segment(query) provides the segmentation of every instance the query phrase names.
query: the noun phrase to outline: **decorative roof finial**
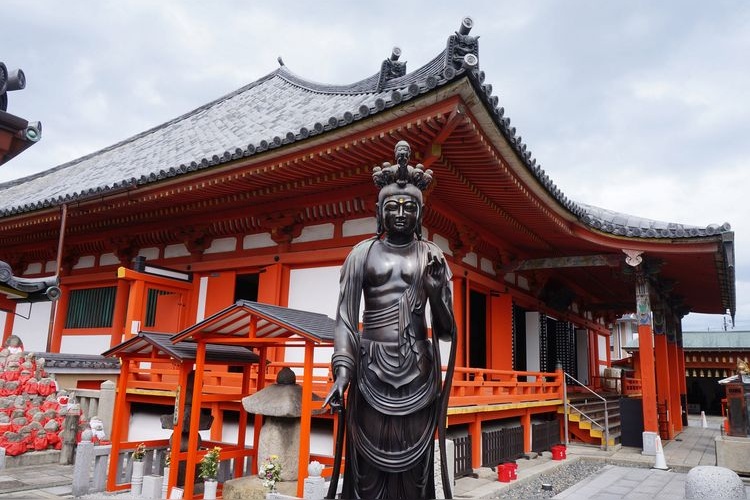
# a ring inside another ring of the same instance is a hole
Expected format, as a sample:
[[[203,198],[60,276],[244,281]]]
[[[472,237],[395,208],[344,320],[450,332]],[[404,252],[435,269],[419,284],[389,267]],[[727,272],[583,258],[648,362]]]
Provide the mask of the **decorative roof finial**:
[[[400,57],[402,52],[399,47],[395,46],[393,48],[389,59],[384,60],[382,64],[378,82],[378,91],[382,90],[388,80],[400,77],[406,75],[406,62],[401,62],[398,60]]]
[[[279,64],[279,65],[283,67],[285,65],[281,56],[278,56],[277,60]]]
[[[456,71],[463,68],[468,69],[475,68],[478,64],[478,41],[479,37],[470,36],[469,34],[474,24],[472,18],[467,16],[462,21],[458,31],[449,37],[447,42],[445,66],[452,66]]]

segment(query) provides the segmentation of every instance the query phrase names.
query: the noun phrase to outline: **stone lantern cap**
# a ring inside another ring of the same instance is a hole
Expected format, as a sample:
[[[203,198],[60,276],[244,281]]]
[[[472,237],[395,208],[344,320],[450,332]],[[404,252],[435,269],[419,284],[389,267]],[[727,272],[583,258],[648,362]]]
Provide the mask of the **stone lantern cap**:
[[[276,383],[268,386],[257,392],[242,399],[242,403],[245,410],[249,413],[278,417],[301,417],[302,387],[296,383],[296,375],[290,368],[285,367],[278,373]]]

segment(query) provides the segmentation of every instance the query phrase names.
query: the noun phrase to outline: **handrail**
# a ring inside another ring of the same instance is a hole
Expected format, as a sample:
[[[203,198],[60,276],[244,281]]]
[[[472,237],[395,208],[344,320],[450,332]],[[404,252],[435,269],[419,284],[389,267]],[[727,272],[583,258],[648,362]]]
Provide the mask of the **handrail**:
[[[564,425],[565,429],[565,444],[569,444],[568,431],[568,426],[569,406],[571,406],[582,415],[595,425],[600,427],[602,426],[575,406],[568,403],[567,390],[567,379],[568,377],[579,385],[590,392],[604,403],[604,416],[605,420],[603,429],[605,438],[604,449],[607,452],[609,443],[609,425],[607,401],[605,398],[595,392],[571,375],[566,372],[563,372],[564,376],[563,377]]]

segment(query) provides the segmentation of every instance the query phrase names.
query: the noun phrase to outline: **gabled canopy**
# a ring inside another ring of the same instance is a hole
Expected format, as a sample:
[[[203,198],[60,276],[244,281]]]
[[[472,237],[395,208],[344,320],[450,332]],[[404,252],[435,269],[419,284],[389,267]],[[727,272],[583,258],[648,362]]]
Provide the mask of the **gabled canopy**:
[[[139,332],[137,335],[114,347],[104,352],[103,357],[150,357],[157,358],[165,356],[180,361],[196,360],[197,345],[190,341],[174,343],[170,340],[173,335],[169,334],[150,332]],[[235,365],[258,363],[259,359],[257,354],[242,346],[232,346],[209,344],[206,348],[206,363],[219,363]]]
[[[318,344],[327,344],[333,341],[334,320],[322,314],[303,311],[244,300],[241,300],[175,335],[170,339],[174,343],[180,343],[189,340],[196,340],[203,337],[210,337],[214,339],[244,339],[249,346],[257,342],[268,346],[270,341],[280,345],[302,340]]]

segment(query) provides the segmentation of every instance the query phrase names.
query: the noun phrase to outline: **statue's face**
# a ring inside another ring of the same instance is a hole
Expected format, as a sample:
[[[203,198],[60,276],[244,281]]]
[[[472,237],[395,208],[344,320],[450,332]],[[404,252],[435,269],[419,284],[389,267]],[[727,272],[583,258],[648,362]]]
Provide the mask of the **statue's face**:
[[[420,205],[417,199],[407,194],[395,194],[386,197],[382,202],[383,221],[385,230],[391,235],[413,235],[417,227],[419,217]]]

